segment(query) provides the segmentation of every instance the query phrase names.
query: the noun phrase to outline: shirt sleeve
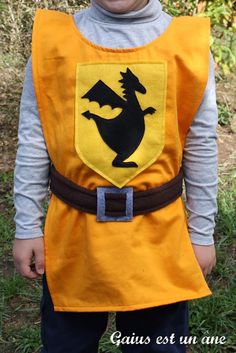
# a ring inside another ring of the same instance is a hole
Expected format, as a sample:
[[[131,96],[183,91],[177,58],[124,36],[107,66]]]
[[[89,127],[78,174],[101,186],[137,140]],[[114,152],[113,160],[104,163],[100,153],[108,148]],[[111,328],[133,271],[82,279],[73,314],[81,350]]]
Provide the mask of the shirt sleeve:
[[[214,236],[215,218],[217,211],[217,197],[218,175],[217,177],[218,163],[217,134],[216,130],[218,122],[218,112],[216,102],[216,95],[214,69],[214,61],[212,55],[210,55],[210,65],[208,81],[203,100],[188,132],[184,149],[183,162],[183,167],[186,190],[186,208],[189,216],[188,221],[188,227],[192,244],[203,245],[209,245],[214,244]]]
[[[48,154],[43,134],[38,112],[37,105],[32,76],[32,61],[30,57],[26,66],[26,71],[22,94],[21,96],[18,133],[18,145],[15,164],[14,175],[14,203],[16,212],[14,217],[16,228],[15,237],[21,239],[35,238],[43,235],[42,227],[44,215],[43,203],[48,194],[48,187],[50,160]]]

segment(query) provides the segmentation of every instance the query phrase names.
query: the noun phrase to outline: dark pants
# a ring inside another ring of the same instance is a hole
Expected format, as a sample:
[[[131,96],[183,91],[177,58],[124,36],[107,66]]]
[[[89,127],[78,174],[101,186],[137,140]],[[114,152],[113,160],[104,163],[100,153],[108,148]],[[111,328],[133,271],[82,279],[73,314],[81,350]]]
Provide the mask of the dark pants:
[[[137,343],[142,341],[142,344],[121,344],[120,348],[123,353],[186,353],[186,348],[184,344],[179,344],[179,336],[188,336],[188,310],[187,301],[146,309],[116,313],[116,330],[120,331],[113,335],[114,343],[126,336],[130,336],[130,340],[135,337]],[[99,340],[106,329],[108,316],[107,312],[78,313],[70,312],[55,312],[53,306],[50,294],[48,289],[45,274],[43,277],[43,295],[41,301],[41,335],[43,346],[41,353],[98,353]],[[165,339],[161,344],[157,344],[156,340],[160,335]],[[172,344],[165,342],[172,337]]]

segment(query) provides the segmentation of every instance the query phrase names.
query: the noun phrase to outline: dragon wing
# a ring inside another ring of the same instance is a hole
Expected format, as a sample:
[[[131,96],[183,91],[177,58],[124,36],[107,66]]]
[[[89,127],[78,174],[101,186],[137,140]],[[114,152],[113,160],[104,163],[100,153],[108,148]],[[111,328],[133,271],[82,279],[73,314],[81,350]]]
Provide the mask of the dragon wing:
[[[99,103],[100,107],[107,105],[111,106],[112,110],[114,108],[123,108],[126,101],[121,98],[108,86],[102,81],[100,80],[81,98],[85,98],[90,100],[88,101],[94,101],[98,103]]]

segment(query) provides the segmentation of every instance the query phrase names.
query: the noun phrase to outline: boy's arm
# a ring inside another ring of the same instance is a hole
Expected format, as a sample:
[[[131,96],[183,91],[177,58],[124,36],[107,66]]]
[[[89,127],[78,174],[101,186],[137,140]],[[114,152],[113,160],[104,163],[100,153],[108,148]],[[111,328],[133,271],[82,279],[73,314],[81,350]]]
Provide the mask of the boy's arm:
[[[43,215],[43,202],[48,193],[48,178],[50,162],[45,143],[39,118],[32,77],[31,57],[26,65],[26,74],[21,98],[19,126],[18,133],[18,146],[14,174],[14,201],[16,212],[15,216],[16,230],[15,239],[13,243],[13,256],[16,269],[23,276],[30,279],[38,278],[44,271],[44,241],[42,229]],[[34,257],[34,266],[30,265]]]
[[[210,62],[210,66],[208,82],[203,100],[188,132],[184,149],[183,164],[184,176],[186,188],[186,206],[189,215],[188,224],[191,240],[197,259],[205,274],[210,272],[215,263],[214,235],[215,219],[217,211],[217,185],[218,183],[217,170],[218,161],[217,156],[217,136],[216,131],[218,120],[218,114],[216,102],[216,96],[214,72],[214,62],[211,54]]]
[[[32,76],[32,66],[30,58],[27,64],[25,77],[20,106],[20,110],[18,134],[18,146],[15,165],[14,176],[14,201],[16,212],[14,219],[16,224],[16,231],[15,238],[22,239],[35,238],[43,235],[42,229],[42,225],[44,213],[43,210],[43,203],[48,193],[48,180],[50,161],[47,151],[38,114],[37,104],[35,94]]]

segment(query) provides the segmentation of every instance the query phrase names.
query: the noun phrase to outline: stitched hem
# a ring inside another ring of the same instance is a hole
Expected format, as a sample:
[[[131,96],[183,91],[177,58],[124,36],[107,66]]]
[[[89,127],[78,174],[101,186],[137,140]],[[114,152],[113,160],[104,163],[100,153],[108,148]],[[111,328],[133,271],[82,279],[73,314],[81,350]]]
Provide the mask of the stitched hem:
[[[91,306],[85,307],[87,306],[75,306],[77,307],[69,306],[60,306],[54,305],[54,311],[67,312],[107,312],[126,311],[130,311],[149,308],[157,306],[165,305],[174,303],[187,300],[193,300],[212,295],[212,291],[205,291],[195,296],[177,297],[165,298],[164,300],[154,301],[156,302],[147,303],[136,305],[107,306],[101,307]]]

